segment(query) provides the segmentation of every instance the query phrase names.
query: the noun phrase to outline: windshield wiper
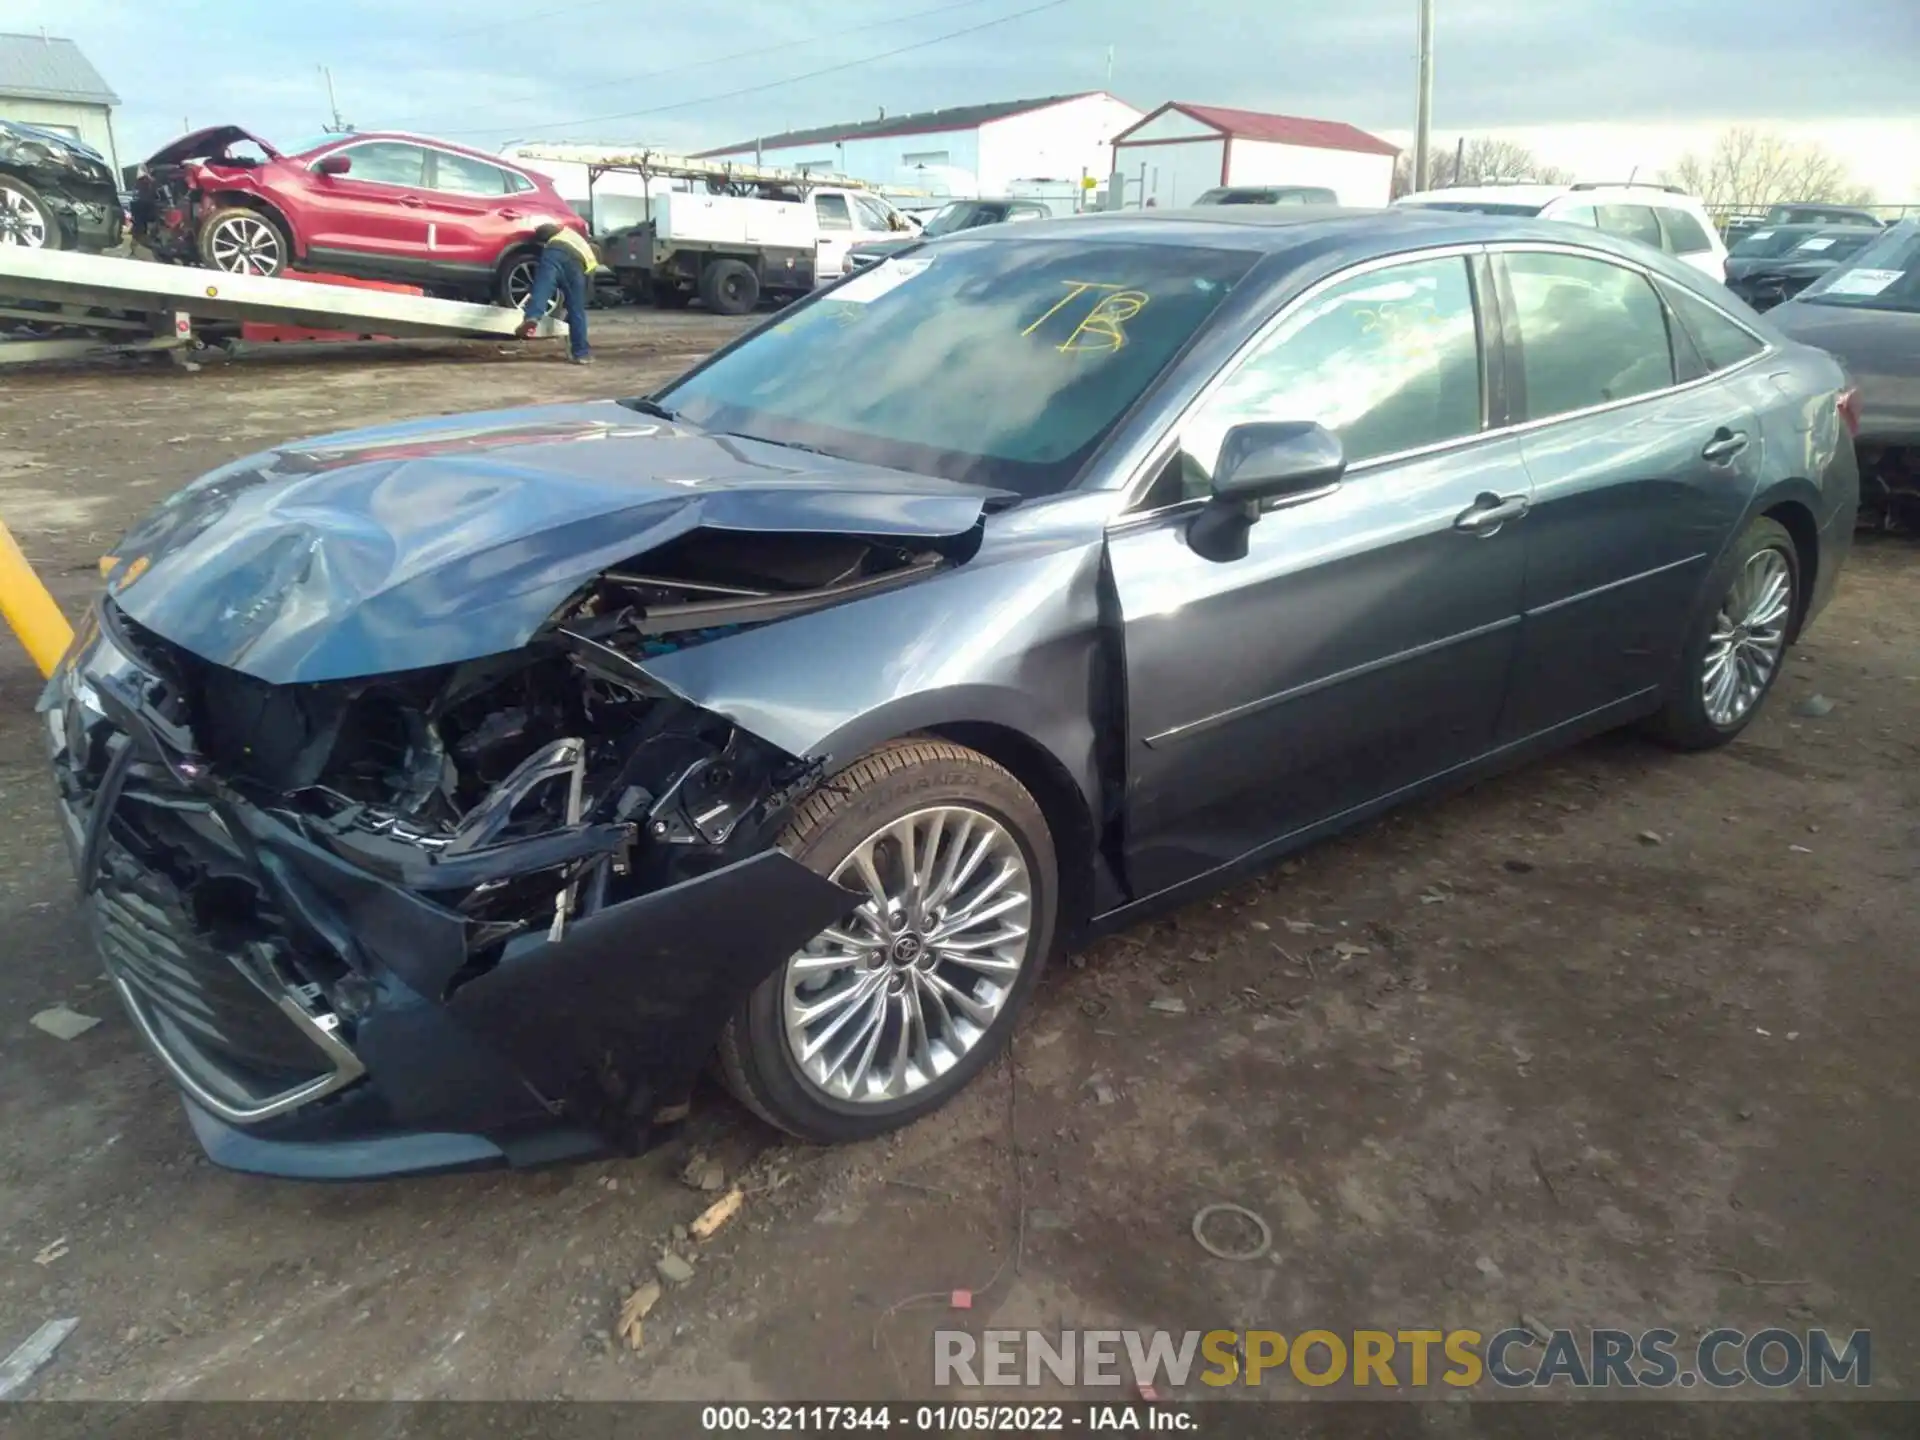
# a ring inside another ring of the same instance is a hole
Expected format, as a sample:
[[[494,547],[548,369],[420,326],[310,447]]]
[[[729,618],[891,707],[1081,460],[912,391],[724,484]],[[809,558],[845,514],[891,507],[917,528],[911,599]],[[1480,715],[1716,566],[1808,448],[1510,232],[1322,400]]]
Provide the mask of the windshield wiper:
[[[619,401],[622,405],[640,413],[671,421],[677,420],[678,416],[676,412],[648,397],[640,397]]]
[[[741,432],[721,432],[732,438],[744,439],[781,448],[786,448],[817,455],[826,455],[830,453],[818,447],[801,442],[789,440],[777,440]]]

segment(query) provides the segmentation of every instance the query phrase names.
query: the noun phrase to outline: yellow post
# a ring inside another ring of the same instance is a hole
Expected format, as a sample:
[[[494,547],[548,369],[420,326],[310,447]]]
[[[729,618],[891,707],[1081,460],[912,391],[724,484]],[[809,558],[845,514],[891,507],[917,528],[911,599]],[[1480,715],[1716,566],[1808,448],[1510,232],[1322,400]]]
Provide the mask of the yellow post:
[[[72,629],[25,557],[4,523],[0,520],[0,611],[44,676],[50,675],[72,642]]]

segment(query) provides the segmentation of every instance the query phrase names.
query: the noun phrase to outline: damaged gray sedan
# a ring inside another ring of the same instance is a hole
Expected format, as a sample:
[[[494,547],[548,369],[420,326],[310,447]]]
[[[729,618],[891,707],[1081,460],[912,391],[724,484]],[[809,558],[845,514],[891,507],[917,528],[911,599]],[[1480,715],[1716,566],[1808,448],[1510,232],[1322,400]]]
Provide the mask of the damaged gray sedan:
[[[1695,749],[1736,736],[1765,699],[1788,645],[1832,593],[1858,502],[1841,372],[1663,256],[1561,226],[1477,215],[1242,210],[1047,221],[939,241],[886,261],[782,313],[650,398],[438,419],[289,445],[214,471],[165,503],[118,546],[106,593],[42,701],[84,906],[110,977],[216,1161],[264,1173],[337,1178],[551,1160],[647,1144],[711,1064],[753,1111],[817,1142],[869,1137],[943,1104],[1000,1049],[1049,954],[1396,804],[1631,720]]]

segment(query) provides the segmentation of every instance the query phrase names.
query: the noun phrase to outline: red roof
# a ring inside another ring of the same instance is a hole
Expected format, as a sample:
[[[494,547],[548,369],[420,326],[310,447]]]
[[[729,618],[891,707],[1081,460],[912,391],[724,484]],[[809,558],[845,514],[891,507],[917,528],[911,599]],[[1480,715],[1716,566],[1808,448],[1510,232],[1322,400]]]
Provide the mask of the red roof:
[[[1273,142],[1312,148],[1332,149],[1384,155],[1397,155],[1400,148],[1346,123],[1215,106],[1169,101],[1114,138],[1116,144],[1124,142],[1129,135],[1170,110],[1178,111],[1228,136],[1255,141]]]

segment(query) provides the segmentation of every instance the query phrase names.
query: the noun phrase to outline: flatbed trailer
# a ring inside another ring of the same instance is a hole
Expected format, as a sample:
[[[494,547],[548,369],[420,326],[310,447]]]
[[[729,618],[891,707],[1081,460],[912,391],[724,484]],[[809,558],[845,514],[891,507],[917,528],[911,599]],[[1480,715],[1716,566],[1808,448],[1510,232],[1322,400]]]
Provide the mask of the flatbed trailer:
[[[92,354],[152,350],[185,351],[203,342],[193,329],[196,321],[265,323],[406,338],[511,338],[521,323],[520,312],[508,308],[288,278],[242,275],[130,258],[0,245],[0,318],[87,333],[40,338],[0,339],[0,364],[83,357]],[[543,319],[536,333],[544,337],[565,333],[560,323]],[[25,308],[20,301],[54,305],[52,310]]]

